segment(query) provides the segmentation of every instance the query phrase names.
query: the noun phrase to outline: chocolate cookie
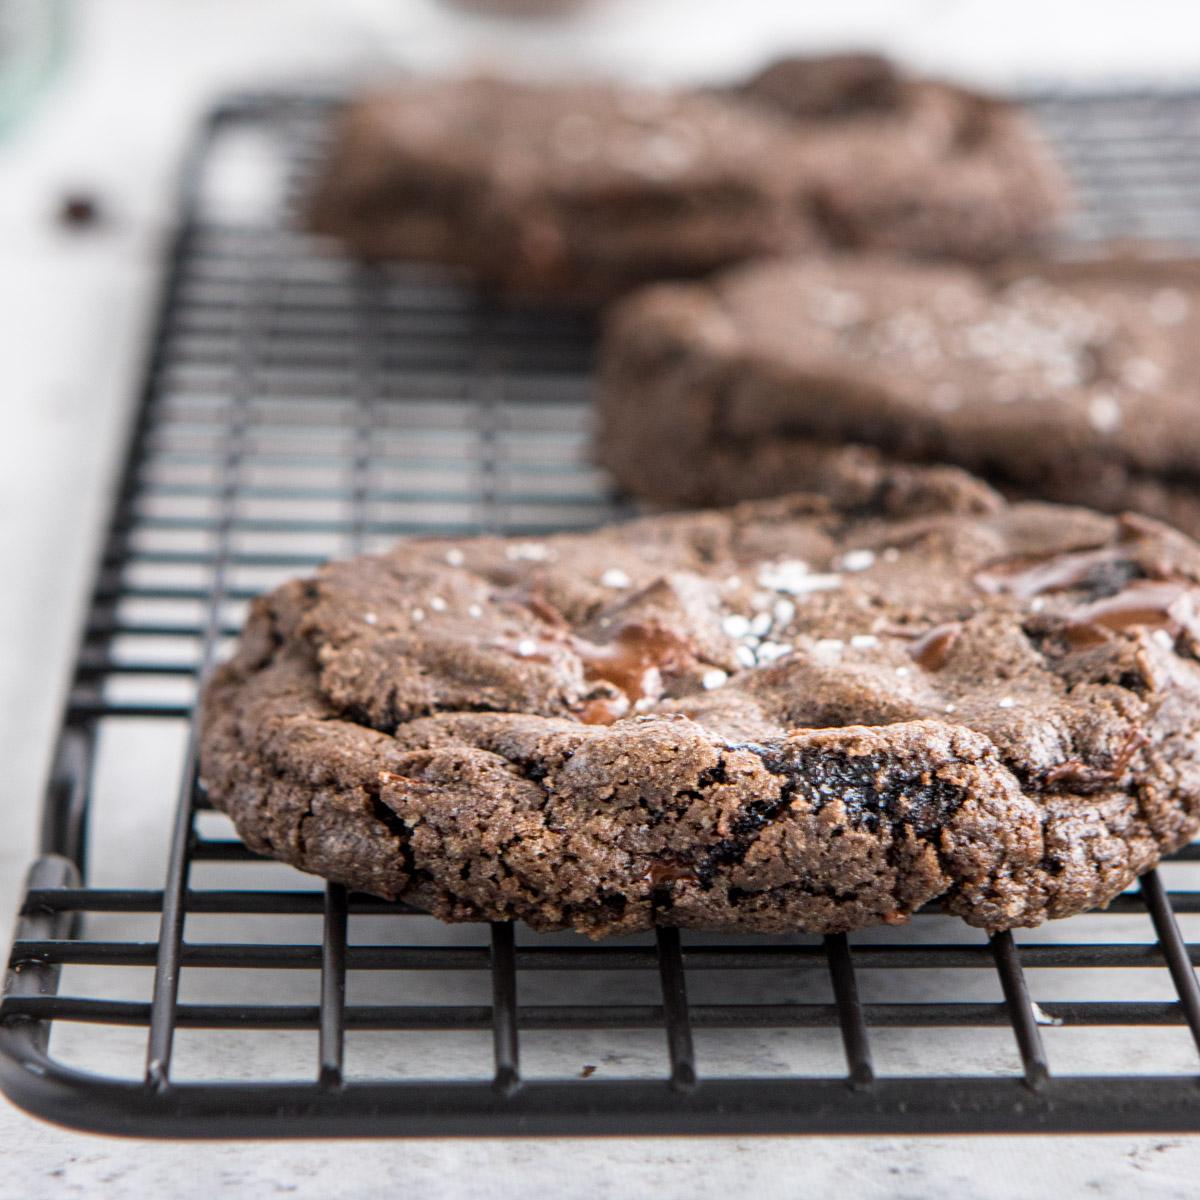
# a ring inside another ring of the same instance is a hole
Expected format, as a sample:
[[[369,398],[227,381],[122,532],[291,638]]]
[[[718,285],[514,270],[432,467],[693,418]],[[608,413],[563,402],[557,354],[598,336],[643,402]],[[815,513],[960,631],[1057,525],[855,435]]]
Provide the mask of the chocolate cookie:
[[[383,897],[401,897],[448,920],[521,919],[540,929],[569,927],[598,936],[664,924],[707,929],[832,932],[898,921],[932,901],[989,930],[1032,924],[1104,904],[1197,830],[1200,795],[1200,547],[1158,523],[1039,504],[1010,504],[956,470],[859,471],[847,473],[828,498],[805,495],[537,540],[412,541],[386,554],[333,563],[256,601],[235,658],[216,672],[203,697],[202,776],[208,794],[254,850]]]
[[[601,354],[599,459],[633,493],[669,503],[712,504],[818,486],[848,460],[877,466],[889,460],[944,461],[976,471],[1011,493],[1090,505],[1108,511],[1143,510],[1200,534],[1200,424],[1191,419],[1200,369],[1200,273],[1194,265],[1121,262],[1052,266],[984,274],[967,268],[864,257],[818,260],[810,257],[739,268],[702,285],[662,285],[630,298],[615,312]]]
[[[737,90],[660,92],[603,84],[530,84],[486,78],[410,82],[352,101],[339,120],[307,210],[307,224],[365,259],[408,259],[455,265],[487,288],[513,299],[599,304],[645,281],[696,276],[747,258],[832,244],[887,245],[922,253],[987,257],[1021,245],[1046,230],[1064,204],[1065,187],[1023,112],[944,85],[876,78],[838,58],[778,68]]]
[[[773,64],[738,89],[741,95],[792,119],[817,221],[826,239],[834,246],[976,260],[995,259],[1048,233],[1068,204],[1069,186],[1027,114],[1017,105],[949,83],[905,77],[888,60],[866,54],[811,59],[793,58]]]
[[[601,302],[644,280],[704,274],[717,266],[812,241],[810,222],[795,203],[796,171],[789,158],[794,140],[786,121],[739,101],[686,91],[660,92],[599,84],[537,85],[487,78],[410,82],[351,102],[336,125],[332,146],[308,209],[310,228],[337,237],[353,254],[366,259],[411,259],[458,266],[483,285],[508,297],[583,303]]]

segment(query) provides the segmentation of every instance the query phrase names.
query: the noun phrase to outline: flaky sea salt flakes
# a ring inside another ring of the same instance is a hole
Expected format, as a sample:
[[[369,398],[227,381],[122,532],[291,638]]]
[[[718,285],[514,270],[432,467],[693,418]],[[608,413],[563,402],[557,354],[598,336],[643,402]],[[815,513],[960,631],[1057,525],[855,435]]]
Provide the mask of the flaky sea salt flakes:
[[[770,641],[764,641],[757,649],[757,659],[760,664],[764,664],[774,662],[792,652],[794,648],[789,644]]]
[[[911,674],[911,669],[906,666],[899,666],[895,668],[895,674],[899,677],[906,677]]]
[[[644,168],[656,175],[673,175],[685,169],[694,159],[696,151],[693,145],[684,137],[663,133],[649,138],[643,148]]]
[[[1078,364],[1075,360],[1053,363],[1043,372],[1043,377],[1048,387],[1059,389],[1077,386],[1084,380]]]
[[[725,590],[732,591],[738,590],[742,585],[742,579],[738,576],[734,575],[729,577],[723,582],[722,586]]]
[[[997,703],[1000,708],[1009,709],[1015,706],[1015,702],[1014,698],[1007,696],[1000,698]]]
[[[851,646],[856,649],[868,649],[876,647],[879,643],[879,639],[875,635],[869,634],[861,634],[859,635],[853,635],[850,640]]]
[[[894,547],[888,547],[883,550],[881,555],[882,561],[889,564],[894,563],[900,559],[900,552],[898,548]]]
[[[796,612],[796,605],[784,597],[775,601],[772,606],[772,615],[777,626],[786,626],[794,619]]]
[[[713,668],[704,672],[701,681],[702,685],[705,690],[713,690],[719,688],[727,681],[728,677],[727,673],[721,669]]]
[[[521,657],[531,657],[537,653],[537,644],[533,639],[527,638],[523,638],[517,642],[515,649],[517,655]]]
[[[758,572],[757,581],[760,586],[776,591],[790,591],[797,582],[807,577],[809,569],[807,563],[801,560],[792,559],[762,566]]]
[[[505,549],[506,557],[511,561],[532,561],[537,562],[546,561],[551,555],[550,548],[543,543],[529,542],[511,544]]]
[[[627,589],[631,584],[631,580],[627,573],[618,568],[609,568],[604,571],[600,578],[601,585],[614,589]]]
[[[1162,288],[1151,297],[1149,307],[1151,318],[1159,325],[1176,325],[1182,323],[1188,315],[1190,307],[1188,297],[1179,288]]]
[[[451,548],[445,552],[445,561],[452,566],[459,566],[463,565],[465,558],[463,552],[456,548]]]
[[[1128,360],[1124,365],[1121,371],[1121,377],[1123,382],[1138,391],[1150,391],[1161,383],[1163,373],[1161,367],[1151,359],[1136,357]]]
[[[816,319],[834,328],[845,328],[861,321],[866,313],[866,306],[861,298],[851,292],[831,289],[820,297],[819,311],[814,314]]]
[[[757,591],[750,597],[750,603],[753,610],[757,613],[765,613],[771,610],[776,598],[776,594],[771,592],[763,591]]]
[[[960,388],[955,384],[945,381],[936,385],[932,390],[930,396],[931,406],[937,411],[945,413],[955,411],[961,407],[962,401],[962,394]]]
[[[1031,1002],[1030,1008],[1035,1021],[1038,1025],[1051,1026],[1062,1026],[1064,1022],[1063,1018],[1053,1016],[1045,1011],[1040,1005],[1035,1002]]]
[[[793,590],[793,594],[801,594],[839,589],[842,585],[841,575],[830,573],[828,574],[815,574],[807,576],[803,583],[798,588]]]
[[[839,566],[847,572],[862,572],[873,566],[876,560],[875,552],[868,549],[855,549],[848,552],[842,556]]]
[[[838,588],[842,585],[840,576],[835,574],[810,574],[807,563],[800,560],[783,560],[775,564],[763,565],[758,574],[758,584],[773,591],[799,595]]]
[[[378,618],[377,614],[373,612],[365,612],[362,619],[369,625],[373,626],[377,624]]]
[[[814,646],[814,656],[824,662],[836,661],[841,655],[844,649],[844,643],[841,639],[823,638],[817,641]]]
[[[1000,351],[1000,341],[997,335],[995,322],[984,322],[979,324],[968,327],[965,332],[965,343],[969,352],[977,357],[988,358],[995,357]]]
[[[726,635],[736,640],[745,637],[751,632],[751,624],[748,618],[740,614],[731,614],[723,619],[722,628]]]
[[[482,606],[478,604],[471,604],[468,608],[468,615],[475,619],[481,618],[483,614]]]
[[[435,595],[430,598],[429,605],[436,612],[444,612],[447,608],[447,602],[441,595]]]
[[[1088,418],[1091,425],[1099,432],[1105,434],[1110,434],[1119,426],[1121,418],[1120,404],[1110,395],[1102,394],[1095,396],[1088,404]]]
[[[927,317],[916,311],[903,311],[884,321],[879,326],[878,333],[883,345],[889,349],[893,348],[908,356],[913,363],[919,366],[926,366],[939,360],[942,356],[939,340]]]
[[[410,612],[410,617],[413,623],[420,623],[425,619],[426,615],[425,611],[421,608],[415,608]]]
[[[739,664],[748,668],[757,665],[757,660],[754,652],[748,645],[740,645],[736,647],[735,656]]]
[[[1161,647],[1167,650],[1175,650],[1175,639],[1171,632],[1166,629],[1157,629],[1151,635],[1152,639]]]
[[[771,630],[773,623],[773,617],[768,613],[764,612],[756,615],[752,620],[750,624],[750,632],[754,637],[761,638],[765,637]]]
[[[944,710],[947,714],[951,714],[957,711],[957,705],[953,703],[948,703],[944,705]]]

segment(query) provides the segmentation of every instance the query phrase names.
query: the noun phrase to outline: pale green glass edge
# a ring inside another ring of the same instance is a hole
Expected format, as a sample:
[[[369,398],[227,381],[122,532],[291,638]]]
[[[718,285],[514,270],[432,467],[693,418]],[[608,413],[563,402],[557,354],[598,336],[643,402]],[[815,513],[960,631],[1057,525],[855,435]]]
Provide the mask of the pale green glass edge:
[[[0,73],[0,140],[8,135],[33,108],[47,86],[63,65],[67,54],[69,17],[72,0],[41,0],[41,5],[46,11],[46,31],[41,52],[9,76]]]

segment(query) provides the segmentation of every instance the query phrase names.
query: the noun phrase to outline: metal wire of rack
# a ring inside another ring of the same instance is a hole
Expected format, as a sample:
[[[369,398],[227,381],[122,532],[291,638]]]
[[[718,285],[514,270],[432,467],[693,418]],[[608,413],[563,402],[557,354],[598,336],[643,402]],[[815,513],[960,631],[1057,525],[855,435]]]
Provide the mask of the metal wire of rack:
[[[1200,998],[1187,926],[1200,911],[1200,846],[1193,846],[1100,914],[992,939],[931,913],[909,927],[848,938],[681,936],[676,930],[599,945],[510,927],[444,927],[410,908],[348,893],[251,855],[199,789],[188,725],[198,677],[234,634],[251,595],[324,559],[415,533],[538,532],[596,524],[626,513],[585,459],[590,328],[579,316],[496,311],[446,280],[402,269],[368,272],[318,253],[284,218],[320,139],[328,102],[304,97],[245,97],[214,112],[192,150],[141,398],[94,589],[45,802],[41,852],[30,870],[0,1016],[0,1085],[17,1104],[54,1121],[102,1132],[183,1137],[568,1133],[1160,1130],[1200,1128]],[[1200,93],[1043,96],[1030,101],[1074,174],[1083,203],[1075,241],[1122,236],[1200,241],[1194,185],[1200,161]],[[275,162],[264,187],[218,187],[250,139],[246,162]],[[179,796],[169,828],[165,794]]]

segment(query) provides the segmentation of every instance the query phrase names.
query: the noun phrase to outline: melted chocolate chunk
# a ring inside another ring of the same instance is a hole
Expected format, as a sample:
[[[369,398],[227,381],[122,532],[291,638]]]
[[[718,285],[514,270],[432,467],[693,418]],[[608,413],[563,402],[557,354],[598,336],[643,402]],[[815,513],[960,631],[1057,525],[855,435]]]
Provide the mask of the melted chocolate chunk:
[[[699,877],[693,868],[684,864],[660,861],[651,863],[647,870],[647,877],[653,887],[658,888],[664,887],[676,882],[696,882]]]
[[[951,622],[936,626],[919,636],[909,648],[909,654],[922,669],[932,672],[940,671],[945,664],[951,650],[960,636],[963,628],[961,622]]]
[[[664,693],[663,671],[680,670],[688,656],[687,646],[679,636],[660,627],[634,624],[623,627],[609,644],[597,645],[580,638],[572,638],[572,644],[583,663],[586,678],[592,681],[603,681],[612,685],[624,696],[608,697],[590,702],[580,712],[580,719],[589,724],[609,724],[637,708],[639,701],[657,701]]]
[[[632,706],[627,696],[620,691],[614,694],[595,697],[586,700],[576,712],[578,718],[583,724],[600,725],[610,725],[629,714]]]
[[[1059,555],[1030,564],[1027,560],[992,565],[974,576],[976,584],[990,594],[1007,593],[1026,600],[1043,594],[1082,590],[1089,598],[1068,612],[1065,635],[1069,645],[1078,649],[1104,644],[1112,634],[1138,628],[1163,629],[1175,637],[1186,631],[1200,637],[1197,601],[1200,589],[1187,580],[1170,578],[1164,566],[1146,566],[1130,557],[1126,547],[1146,532],[1132,519],[1121,522],[1121,545]]]
[[[1121,548],[1107,547],[1101,549],[1064,554],[1032,563],[1027,560],[994,564],[975,575],[976,584],[990,594],[1008,593],[1022,600],[1048,593],[1082,590],[1097,598],[1113,595],[1131,581],[1145,576],[1145,570]]]
[[[1047,771],[1040,780],[1047,791],[1065,791],[1080,794],[1089,794],[1109,789],[1119,782],[1129,768],[1135,755],[1147,742],[1146,734],[1136,729],[1129,736],[1115,759],[1109,764],[1088,763],[1078,759],[1069,760]]]
[[[1069,643],[1078,648],[1100,644],[1107,640],[1110,633],[1142,628],[1167,630],[1174,638],[1187,631],[1195,635],[1200,634],[1197,606],[1198,589],[1186,583],[1139,581],[1116,594],[1078,607],[1070,612],[1066,633]]]

